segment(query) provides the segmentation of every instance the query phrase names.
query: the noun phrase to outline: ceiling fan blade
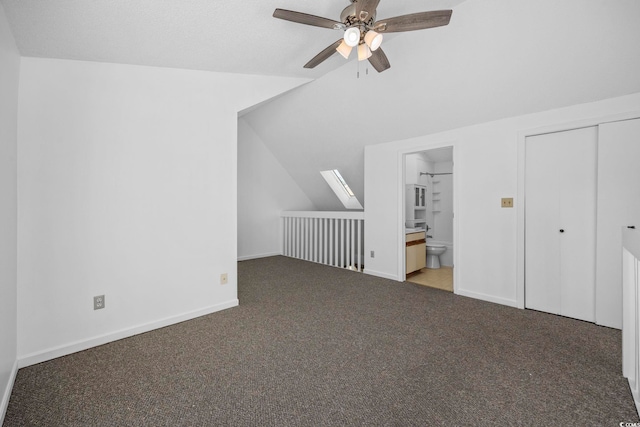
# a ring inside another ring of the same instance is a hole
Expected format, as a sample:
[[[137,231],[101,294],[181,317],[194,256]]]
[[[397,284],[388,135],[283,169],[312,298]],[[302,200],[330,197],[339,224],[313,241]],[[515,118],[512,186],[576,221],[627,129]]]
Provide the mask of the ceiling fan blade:
[[[356,7],[355,16],[362,21],[367,21],[375,12],[380,0],[357,0],[355,4]]]
[[[448,25],[452,14],[452,10],[439,10],[441,11],[420,12],[377,21],[374,26],[374,30],[382,33],[401,32],[425,29]]]
[[[276,8],[273,14],[273,17],[298,23],[320,27],[334,29],[342,29],[346,26],[340,22],[317,16],[299,12]]]
[[[342,38],[337,41],[326,48],[309,61],[308,63],[304,65],[304,68],[313,68],[315,67],[324,61],[337,52],[336,49],[341,43],[343,40]]]
[[[387,57],[384,53],[381,48],[379,48],[372,52],[372,56],[368,58],[371,65],[379,72],[385,71],[386,69],[390,68],[390,64]]]

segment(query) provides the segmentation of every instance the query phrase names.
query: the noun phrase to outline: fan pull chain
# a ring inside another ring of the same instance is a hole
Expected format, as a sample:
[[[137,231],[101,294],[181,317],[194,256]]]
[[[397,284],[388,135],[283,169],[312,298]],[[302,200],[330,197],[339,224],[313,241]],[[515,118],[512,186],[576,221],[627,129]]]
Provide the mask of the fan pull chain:
[[[357,74],[357,79],[361,78],[360,77],[360,72],[359,67],[360,61],[357,61],[357,71],[356,76]],[[368,72],[369,70],[368,63],[365,68],[365,76],[368,76],[369,73]]]

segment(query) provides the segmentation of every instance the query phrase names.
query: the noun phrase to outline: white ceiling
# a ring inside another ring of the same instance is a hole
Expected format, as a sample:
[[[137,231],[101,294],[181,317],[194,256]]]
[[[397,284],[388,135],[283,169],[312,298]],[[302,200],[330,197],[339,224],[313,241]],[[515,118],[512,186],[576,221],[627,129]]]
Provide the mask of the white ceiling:
[[[236,1],[192,0],[0,0],[4,8],[18,47],[23,56],[57,58],[215,71],[221,72],[317,78],[342,65],[346,61],[337,54],[313,70],[303,69],[303,65],[320,51],[341,37],[342,32],[288,22],[271,17],[275,8],[289,9],[338,20],[341,11],[351,3],[347,0],[252,0]],[[465,0],[405,0],[401,2],[385,0],[378,6],[378,17],[383,18],[428,10],[451,9]],[[394,34],[387,38],[411,36]]]

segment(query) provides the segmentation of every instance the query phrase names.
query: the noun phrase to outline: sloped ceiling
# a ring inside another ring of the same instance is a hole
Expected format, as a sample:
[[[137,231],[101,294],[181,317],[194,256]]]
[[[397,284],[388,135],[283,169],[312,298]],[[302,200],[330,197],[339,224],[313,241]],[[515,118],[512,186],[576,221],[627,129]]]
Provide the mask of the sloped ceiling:
[[[380,74],[353,59],[346,62],[337,54],[313,70],[302,69],[302,65],[341,35],[335,31],[287,22],[272,18],[273,9],[280,7],[336,19],[349,0],[246,0],[241,2],[201,0],[0,0],[22,56],[28,56],[108,62],[249,74],[317,79],[259,107],[244,106],[244,118],[316,205],[324,210],[343,209],[318,172],[337,167],[363,203],[363,152],[366,145],[403,139],[501,118],[602,99],[640,91],[640,2],[636,0],[481,0],[406,0],[400,1],[382,0],[378,9],[379,18],[421,11],[453,8],[450,26],[421,31],[386,35],[383,46],[392,68]]]
[[[232,1],[210,0],[0,0],[4,8],[18,47],[23,56],[93,61],[247,74],[310,78],[316,78],[342,65],[344,61],[338,54],[313,70],[303,69],[303,65],[322,50],[342,36],[340,31],[297,24],[271,17],[276,8],[289,9],[338,20],[342,10],[350,4],[349,0],[254,0]],[[451,8],[464,0],[432,0],[427,4],[420,0],[386,1],[379,6],[379,17],[388,17],[420,11]]]
[[[365,145],[399,140],[493,120],[613,97],[640,91],[640,3],[636,0],[565,0],[558,2],[549,0],[529,1],[498,0],[476,1],[470,0],[455,6],[450,26],[400,34],[390,40],[385,39],[383,45],[392,68],[380,74],[353,60],[317,79],[247,114],[244,118],[318,207],[328,210],[343,209],[318,172],[338,168],[362,203],[364,191],[363,153]]]

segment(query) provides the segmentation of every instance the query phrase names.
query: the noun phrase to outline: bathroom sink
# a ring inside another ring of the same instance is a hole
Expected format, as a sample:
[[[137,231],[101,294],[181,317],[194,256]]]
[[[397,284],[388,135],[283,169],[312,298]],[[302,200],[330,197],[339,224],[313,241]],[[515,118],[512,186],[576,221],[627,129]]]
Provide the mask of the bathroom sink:
[[[424,229],[422,228],[405,228],[405,234],[407,234],[417,232],[424,231]]]

